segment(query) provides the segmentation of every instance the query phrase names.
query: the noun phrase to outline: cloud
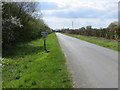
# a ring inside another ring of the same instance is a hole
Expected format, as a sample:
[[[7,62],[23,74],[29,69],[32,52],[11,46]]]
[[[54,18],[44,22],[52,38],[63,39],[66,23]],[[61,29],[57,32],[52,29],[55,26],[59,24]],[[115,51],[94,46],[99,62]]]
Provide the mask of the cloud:
[[[109,18],[107,17],[112,18],[117,18],[117,3],[107,2],[108,1],[104,2],[99,2],[101,1],[97,2],[90,2],[85,1],[81,2],[73,2],[71,6],[71,3],[70,5],[66,4],[67,5],[63,5],[60,7],[60,6],[56,4],[57,7],[59,7],[59,8],[55,8],[51,10],[47,9],[49,10],[42,10],[42,14],[43,13],[45,17],[57,17],[64,18],[62,17],[69,18],[99,18],[97,17],[101,18],[99,17]]]
[[[71,22],[75,20],[75,28],[79,28],[83,26],[92,25],[94,27],[100,28],[101,27],[107,27],[111,22],[116,21],[117,21],[118,15],[118,0],[101,0],[103,1],[97,0],[41,0],[41,6],[44,19],[49,26],[53,28],[70,28],[71,26]],[[42,3],[43,1],[43,5]]]
[[[97,0],[41,0],[41,2],[45,2],[45,1],[49,3],[52,3],[50,2],[54,3],[53,2],[57,4],[56,5],[60,8],[64,8],[70,6],[72,8],[81,6],[79,7],[87,7],[99,9],[105,9],[111,7],[109,6],[113,6],[114,3],[118,3],[119,0],[101,0],[103,1]],[[113,5],[108,5],[111,3]]]

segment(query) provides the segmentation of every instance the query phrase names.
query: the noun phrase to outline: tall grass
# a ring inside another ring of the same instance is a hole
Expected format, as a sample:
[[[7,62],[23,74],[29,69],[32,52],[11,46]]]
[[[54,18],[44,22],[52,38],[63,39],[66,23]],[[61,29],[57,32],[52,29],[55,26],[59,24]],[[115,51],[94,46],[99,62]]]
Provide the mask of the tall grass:
[[[43,40],[41,39],[36,40],[28,43],[17,45],[12,47],[6,51],[3,52],[3,55],[6,60],[2,62],[4,66],[3,67],[3,88],[68,88],[72,87],[71,84],[71,80],[70,75],[67,70],[67,68],[65,62],[65,58],[62,52],[58,42],[55,34],[52,34],[47,37],[47,49],[51,52],[47,53],[45,52],[43,46]]]

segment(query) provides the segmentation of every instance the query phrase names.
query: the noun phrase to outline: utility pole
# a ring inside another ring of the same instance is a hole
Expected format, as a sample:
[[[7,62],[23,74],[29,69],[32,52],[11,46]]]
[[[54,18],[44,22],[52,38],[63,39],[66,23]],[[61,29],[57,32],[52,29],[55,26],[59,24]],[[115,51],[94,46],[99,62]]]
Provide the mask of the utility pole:
[[[73,26],[74,24],[72,20],[72,22],[72,30],[74,28]]]

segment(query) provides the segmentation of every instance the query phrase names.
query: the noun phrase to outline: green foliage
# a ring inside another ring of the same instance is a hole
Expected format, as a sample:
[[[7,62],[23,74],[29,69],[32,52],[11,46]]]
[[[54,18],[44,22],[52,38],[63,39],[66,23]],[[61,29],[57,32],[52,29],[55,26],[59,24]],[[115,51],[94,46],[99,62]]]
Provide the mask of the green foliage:
[[[113,28],[118,26],[118,22],[114,22],[110,23],[111,24],[107,27],[109,28]]]
[[[119,40],[120,36],[119,34],[120,30],[116,22],[115,23],[111,23],[108,28],[98,29],[92,29],[92,26],[87,26],[86,29],[83,27],[79,29],[74,30],[70,30],[68,29],[66,30],[67,29],[62,30],[61,31],[61,32],[71,34],[82,35],[89,36],[100,37],[108,39],[114,39]]]
[[[51,52],[47,53],[45,52],[43,46],[43,41],[42,39],[38,39],[30,42],[28,43],[16,45],[3,52],[3,58],[5,58],[7,59],[2,62],[3,64],[3,72],[2,70],[3,78],[3,83],[2,87],[5,88],[70,88],[72,87],[71,80],[70,76],[67,70],[67,68],[65,62],[65,58],[62,52],[58,42],[55,34],[50,34],[47,38],[47,49]]]
[[[91,30],[92,28],[92,26],[86,26],[87,31],[88,30]]]
[[[39,34],[43,31],[46,31],[46,29],[50,32],[51,32],[49,27],[46,25],[42,19],[39,19],[42,17],[38,17],[34,15],[33,15],[36,10],[37,4],[38,3],[30,2],[10,2],[8,3],[4,2],[2,8],[3,13],[2,14],[3,18],[2,23],[2,31],[3,47],[4,49],[10,47],[10,46],[20,42],[25,42],[35,39],[39,38],[41,35]]]

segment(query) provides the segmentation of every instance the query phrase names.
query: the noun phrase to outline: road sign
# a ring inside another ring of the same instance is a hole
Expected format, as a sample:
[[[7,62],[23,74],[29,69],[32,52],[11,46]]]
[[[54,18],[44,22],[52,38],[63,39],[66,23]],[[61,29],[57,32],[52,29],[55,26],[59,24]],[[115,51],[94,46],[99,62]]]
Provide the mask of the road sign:
[[[49,34],[46,32],[41,32],[42,38],[44,40],[46,40],[46,36]]]
[[[43,36],[47,36],[49,34],[46,32],[41,32],[42,37]]]
[[[44,41],[44,49],[47,53],[48,52],[46,48],[46,38],[48,34],[47,32],[41,32],[42,38]]]

